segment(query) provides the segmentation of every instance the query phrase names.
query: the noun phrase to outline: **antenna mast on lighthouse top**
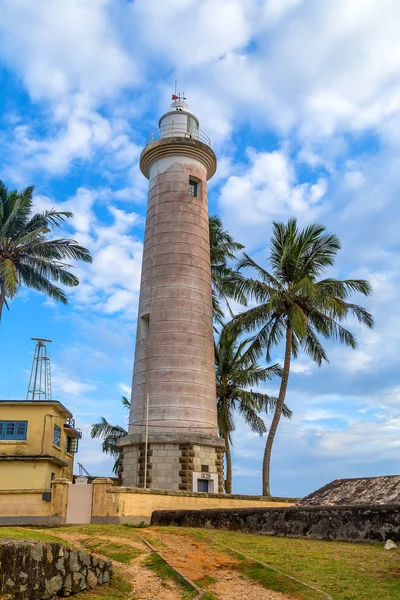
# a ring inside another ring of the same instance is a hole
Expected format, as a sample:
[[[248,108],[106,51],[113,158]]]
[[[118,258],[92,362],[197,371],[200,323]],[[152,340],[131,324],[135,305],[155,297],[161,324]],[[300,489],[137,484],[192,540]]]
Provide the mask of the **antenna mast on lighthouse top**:
[[[184,91],[182,94],[177,92],[177,80],[175,80],[175,90],[173,95],[172,93],[172,100],[175,101],[184,101],[187,99],[184,94]]]

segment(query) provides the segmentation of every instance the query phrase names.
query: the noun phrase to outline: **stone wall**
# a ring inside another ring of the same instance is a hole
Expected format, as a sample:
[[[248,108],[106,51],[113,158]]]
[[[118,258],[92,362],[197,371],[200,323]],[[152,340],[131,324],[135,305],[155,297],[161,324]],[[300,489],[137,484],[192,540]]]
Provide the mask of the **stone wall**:
[[[169,525],[191,527],[200,527],[242,531],[267,535],[346,541],[369,542],[383,542],[389,538],[400,543],[400,505],[372,506],[316,507],[258,508],[203,510],[182,510],[156,511],[152,513],[151,525]]]
[[[4,540],[0,544],[0,594],[5,594],[13,600],[43,600],[52,598],[56,596],[69,596],[80,591],[93,588],[100,584],[109,582],[112,574],[112,561],[104,561],[85,553],[67,548],[58,543],[35,543],[26,541]]]
[[[215,475],[216,483],[214,492],[223,493],[223,455],[224,445],[222,440],[219,446],[211,445],[214,440],[211,436],[203,436],[206,443],[195,443],[199,435],[194,435],[194,443],[190,443],[181,435],[182,440],[173,441],[178,435],[169,434],[165,435],[152,436],[149,441],[147,454],[146,483],[147,488],[190,491],[198,491],[193,489],[194,473],[208,472]],[[145,443],[137,443],[123,446],[122,453],[123,468],[121,472],[123,486],[144,487],[145,451]]]

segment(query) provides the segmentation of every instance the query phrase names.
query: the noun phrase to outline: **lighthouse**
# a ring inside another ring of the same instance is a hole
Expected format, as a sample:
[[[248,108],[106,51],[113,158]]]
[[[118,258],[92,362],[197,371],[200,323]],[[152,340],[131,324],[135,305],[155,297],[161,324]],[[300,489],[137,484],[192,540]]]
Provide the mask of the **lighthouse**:
[[[223,492],[223,460],[224,442],[218,435],[215,379],[207,182],[216,172],[216,158],[207,135],[200,130],[198,118],[190,111],[185,98],[174,95],[170,109],[159,119],[159,127],[150,134],[140,158],[140,169],[149,182],[135,355],[128,436],[119,441],[122,451],[122,485],[127,486],[214,493]]]

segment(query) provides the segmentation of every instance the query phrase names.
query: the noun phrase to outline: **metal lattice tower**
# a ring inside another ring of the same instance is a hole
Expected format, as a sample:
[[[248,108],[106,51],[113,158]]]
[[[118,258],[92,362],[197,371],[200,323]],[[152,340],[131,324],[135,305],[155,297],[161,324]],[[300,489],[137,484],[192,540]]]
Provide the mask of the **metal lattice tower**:
[[[41,338],[31,338],[32,340],[37,341],[32,366],[26,400],[52,400],[51,377],[50,357],[47,352],[47,348],[45,343],[50,343],[52,340]]]

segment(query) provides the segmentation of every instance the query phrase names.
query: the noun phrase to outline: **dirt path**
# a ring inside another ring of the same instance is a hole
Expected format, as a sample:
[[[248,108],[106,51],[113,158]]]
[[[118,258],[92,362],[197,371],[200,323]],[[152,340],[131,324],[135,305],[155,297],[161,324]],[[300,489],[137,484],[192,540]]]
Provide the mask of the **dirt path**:
[[[151,552],[138,538],[137,542],[129,538],[124,538],[112,536],[100,535],[91,535],[90,539],[93,540],[97,539],[120,543],[133,547],[141,551],[139,556],[131,560],[129,564],[119,562],[113,559],[113,563],[117,566],[120,573],[132,586],[132,593],[127,600],[179,600],[182,596],[181,590],[177,584],[172,581],[164,582],[151,571],[150,569],[143,565],[144,560]],[[59,537],[61,541],[69,542],[77,547],[84,552],[88,552],[108,561],[110,558],[88,549],[81,543],[89,538],[88,534],[69,532],[60,534],[53,530],[52,535]]]
[[[217,550],[204,541],[199,541],[181,532],[171,533],[161,532],[155,529],[137,532],[144,538],[154,545],[169,562],[191,580],[197,582],[202,588],[201,579],[212,578],[213,583],[207,585],[207,590],[216,596],[217,600],[242,600],[247,598],[253,600],[290,600],[290,598],[278,592],[270,591],[243,577],[237,568],[239,561],[232,556]],[[71,531],[60,533],[53,529],[52,534],[61,540],[74,545],[85,552],[89,551],[103,559],[107,557],[86,548],[83,542],[95,539],[119,543],[136,548],[142,553],[127,564],[113,560],[120,573],[132,586],[132,593],[127,600],[180,600],[182,596],[182,589],[173,581],[164,582],[151,571],[148,567],[144,565],[144,561],[151,552],[140,539],[110,536],[100,534],[90,535]]]
[[[290,598],[278,592],[268,590],[242,577],[240,571],[236,569],[240,561],[225,553],[212,548],[209,543],[195,540],[181,532],[172,533],[160,532],[155,529],[151,529],[151,537],[157,539],[166,546],[159,549],[165,557],[186,576],[192,580],[200,580],[206,577],[211,577],[217,581],[207,588],[220,600],[242,600],[247,598],[253,600],[290,600]],[[143,537],[146,537],[146,531],[144,531]]]

